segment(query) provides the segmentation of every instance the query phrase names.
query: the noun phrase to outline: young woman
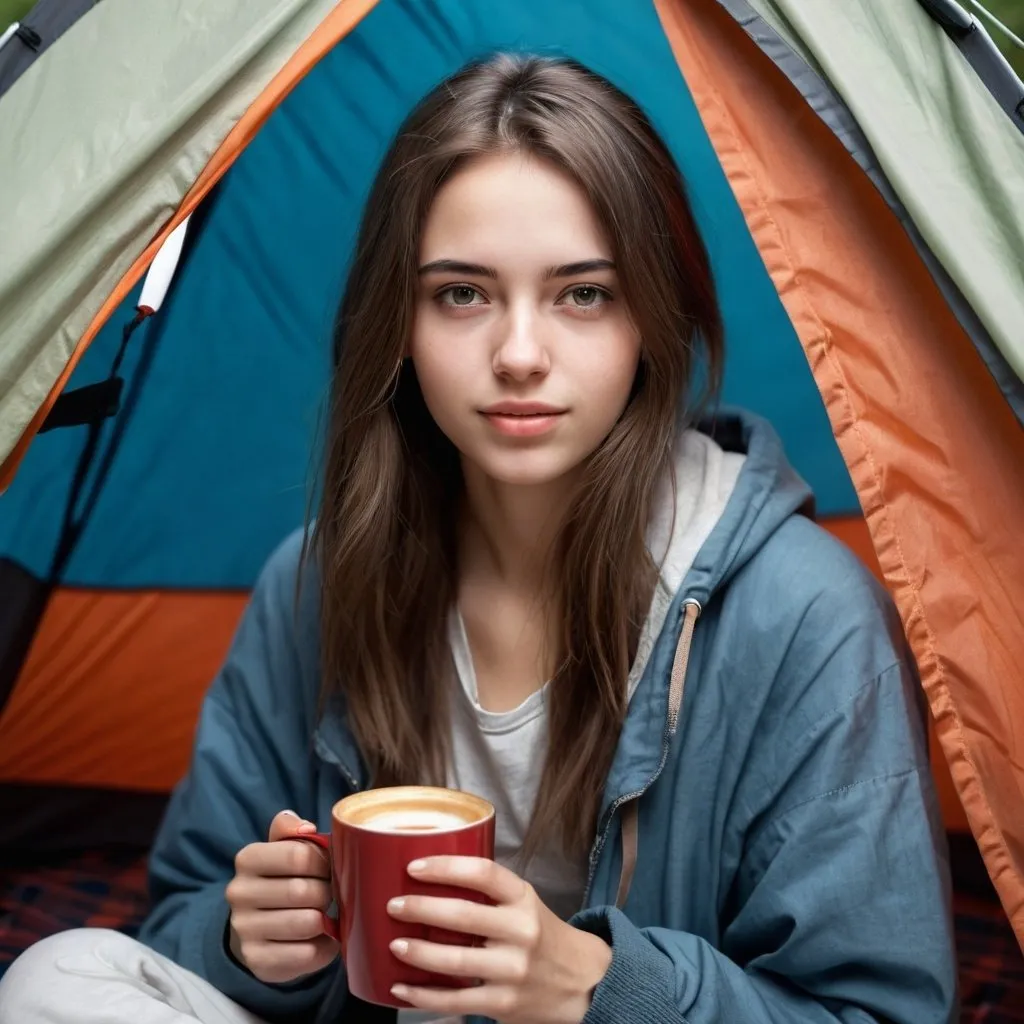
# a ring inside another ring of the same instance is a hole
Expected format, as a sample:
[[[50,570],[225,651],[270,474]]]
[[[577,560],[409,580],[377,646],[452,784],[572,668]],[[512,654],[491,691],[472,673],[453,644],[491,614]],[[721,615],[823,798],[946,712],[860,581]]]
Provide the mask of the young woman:
[[[502,56],[464,70],[432,92],[406,122],[371,194],[339,318],[324,492],[311,542],[291,538],[266,566],[227,662],[204,704],[191,771],[174,796],[150,862],[155,906],[138,943],[108,932],[70,932],[39,943],[12,967],[0,991],[0,1020],[7,1022],[354,1021],[374,1012],[349,997],[334,943],[320,932],[318,911],[330,902],[324,862],[314,847],[275,839],[328,825],[333,802],[366,786],[430,781],[478,792],[498,807],[498,861],[430,860],[421,875],[485,892],[496,906],[421,898],[391,908],[397,920],[434,923],[484,936],[481,949],[398,942],[392,955],[443,973],[480,977],[478,987],[399,993],[428,1014],[528,1024],[947,1024],[955,1019],[955,977],[945,859],[928,766],[919,689],[892,605],[854,558],[805,517],[810,497],[765,422],[730,412],[698,425],[697,376],[715,386],[723,368],[723,329],[707,258],[672,158],[636,105],[603,80],[573,63]]]

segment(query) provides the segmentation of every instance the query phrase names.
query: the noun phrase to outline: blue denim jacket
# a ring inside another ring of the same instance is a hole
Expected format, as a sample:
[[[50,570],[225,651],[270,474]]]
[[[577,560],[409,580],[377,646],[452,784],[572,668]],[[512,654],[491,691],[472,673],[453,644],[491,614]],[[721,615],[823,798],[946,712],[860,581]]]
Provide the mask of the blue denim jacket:
[[[718,416],[715,439],[748,454],[736,489],[681,587],[635,693],[606,785],[583,908],[572,923],[601,935],[612,945],[612,967],[596,991],[584,1024],[949,1024],[956,1020],[956,978],[945,845],[929,768],[921,690],[891,601],[854,557],[805,517],[811,494],[786,462],[773,429],[750,415]],[[368,781],[340,706],[318,716],[318,583],[307,565],[295,608],[301,537],[293,536],[270,558],[228,656],[203,705],[190,772],[176,790],[151,856],[151,882],[155,905],[140,937],[263,1018],[341,1024],[366,1019],[367,1008],[349,998],[341,964],[292,985],[266,986],[234,962],[224,947],[228,910],[224,894],[238,849],[265,837],[272,816],[287,807],[327,828],[333,802]],[[700,604],[678,724],[669,728],[669,677],[686,601]],[[620,825],[623,802],[638,797],[639,858],[628,900],[621,910],[614,907],[622,859]]]

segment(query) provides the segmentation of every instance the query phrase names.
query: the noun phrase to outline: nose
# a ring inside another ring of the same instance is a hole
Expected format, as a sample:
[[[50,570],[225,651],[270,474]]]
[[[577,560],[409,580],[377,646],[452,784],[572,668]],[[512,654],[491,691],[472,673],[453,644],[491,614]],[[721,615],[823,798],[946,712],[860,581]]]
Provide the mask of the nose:
[[[534,377],[546,375],[550,369],[550,355],[541,318],[528,303],[519,303],[510,307],[498,326],[493,361],[493,370],[498,377],[517,382],[524,382]]]

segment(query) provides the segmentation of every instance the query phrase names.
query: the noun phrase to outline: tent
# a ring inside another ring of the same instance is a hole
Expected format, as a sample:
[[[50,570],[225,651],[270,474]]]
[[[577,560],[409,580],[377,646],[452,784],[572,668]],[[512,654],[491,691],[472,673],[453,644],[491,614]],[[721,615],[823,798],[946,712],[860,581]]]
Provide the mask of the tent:
[[[768,415],[817,495],[819,516],[881,575],[898,605],[932,711],[949,827],[969,827],[1018,936],[1024,942],[1024,554],[1024,383],[1024,92],[976,22],[951,0],[869,0],[856,4],[810,4],[797,0],[518,0],[504,5],[480,0],[170,0],[157,6],[107,0],[89,10],[25,70],[0,101],[0,635],[0,848],[147,840],[166,793],[185,769],[199,701],[221,660],[262,561],[306,515],[330,360],[330,325],[364,196],[389,139],[415,99],[468,59],[501,49],[573,55],[636,96],[667,140],[687,180],[713,261],[727,325],[726,399]]]

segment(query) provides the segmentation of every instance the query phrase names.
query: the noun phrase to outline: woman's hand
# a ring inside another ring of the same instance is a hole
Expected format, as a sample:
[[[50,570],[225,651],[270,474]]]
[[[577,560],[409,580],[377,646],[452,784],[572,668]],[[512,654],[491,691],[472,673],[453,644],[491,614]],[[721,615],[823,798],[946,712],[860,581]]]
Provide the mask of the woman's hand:
[[[396,986],[392,994],[418,1008],[450,1015],[484,1015],[508,1024],[579,1024],[589,1009],[592,993],[611,963],[611,949],[602,939],[566,924],[544,905],[531,886],[509,870],[487,859],[441,856],[411,863],[408,870],[417,880],[461,887],[481,892],[496,903],[493,907],[466,900],[412,895],[390,901],[388,911],[397,921],[422,924],[484,937],[483,947],[449,946],[418,940],[398,940],[390,946],[394,955],[406,963],[440,974],[480,979],[479,986],[457,989],[439,989]]]
[[[314,833],[317,827],[287,810],[276,815],[270,826],[268,842],[251,844],[243,848],[235,858],[236,874],[225,890],[230,908],[230,947],[233,957],[261,981],[273,984],[286,983],[315,972],[331,963],[338,955],[338,944],[323,932],[321,913],[331,903],[330,870],[325,853],[311,843],[278,841],[292,835]]]

